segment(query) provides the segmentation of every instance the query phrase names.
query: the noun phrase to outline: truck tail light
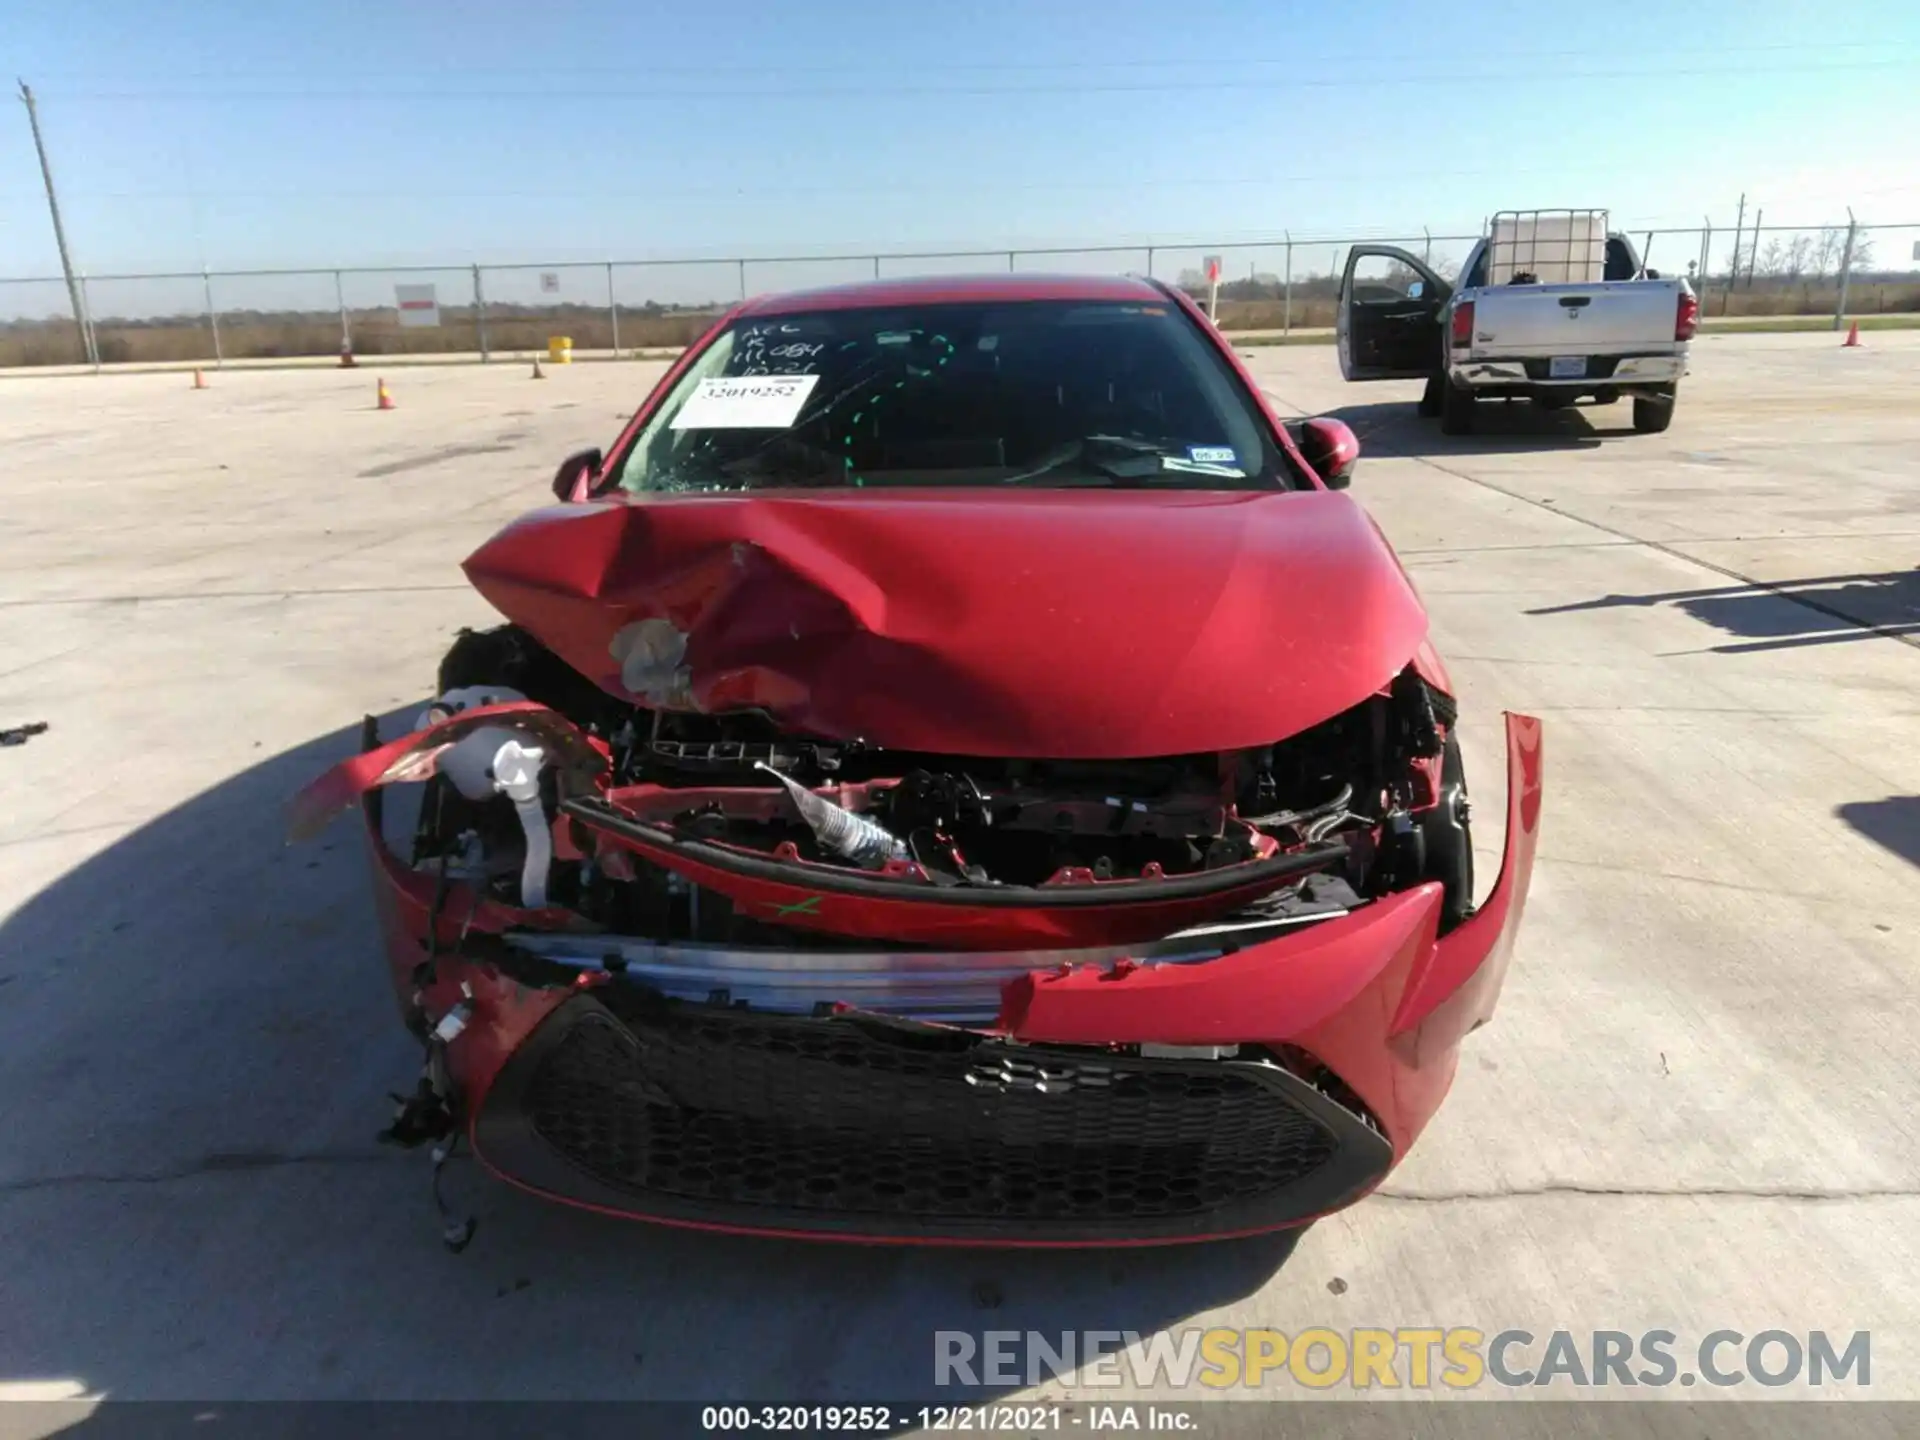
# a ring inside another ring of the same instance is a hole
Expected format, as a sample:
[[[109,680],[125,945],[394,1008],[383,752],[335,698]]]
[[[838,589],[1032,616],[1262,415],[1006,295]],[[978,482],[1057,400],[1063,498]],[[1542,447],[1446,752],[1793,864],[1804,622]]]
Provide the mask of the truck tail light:
[[[1699,304],[1697,298],[1691,293],[1682,292],[1678,298],[1674,335],[1675,341],[1688,341],[1694,337],[1697,329],[1699,314]]]
[[[1451,319],[1450,341],[1453,348],[1470,349],[1474,326],[1474,301],[1468,300],[1459,303],[1452,312]]]

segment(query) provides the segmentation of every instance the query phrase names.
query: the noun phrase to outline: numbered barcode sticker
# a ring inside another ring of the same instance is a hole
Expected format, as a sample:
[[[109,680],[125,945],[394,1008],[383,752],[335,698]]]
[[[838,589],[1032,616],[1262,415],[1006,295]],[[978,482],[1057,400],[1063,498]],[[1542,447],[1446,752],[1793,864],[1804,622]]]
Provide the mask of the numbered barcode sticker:
[[[670,424],[672,430],[738,429],[784,429],[791,425],[820,377],[816,375],[765,376],[708,378],[701,381]]]

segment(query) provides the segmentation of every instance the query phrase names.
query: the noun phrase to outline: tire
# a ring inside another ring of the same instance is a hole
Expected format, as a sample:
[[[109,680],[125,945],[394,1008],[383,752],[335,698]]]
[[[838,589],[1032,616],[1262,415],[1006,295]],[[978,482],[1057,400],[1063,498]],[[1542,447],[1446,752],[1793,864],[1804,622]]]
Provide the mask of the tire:
[[[1417,404],[1417,414],[1424,418],[1433,418],[1442,414],[1442,390],[1447,382],[1443,376],[1431,376],[1427,381],[1421,397]]]
[[[1634,396],[1633,405],[1633,428],[1639,434],[1663,433],[1670,426],[1677,400],[1677,385],[1667,385],[1654,388],[1651,392]]]
[[[1542,391],[1535,394],[1532,398],[1536,407],[1546,412],[1555,412],[1572,407],[1575,402],[1573,395]]]
[[[1444,381],[1441,402],[1441,432],[1450,435],[1466,435],[1474,432],[1476,402],[1471,391],[1454,385]]]

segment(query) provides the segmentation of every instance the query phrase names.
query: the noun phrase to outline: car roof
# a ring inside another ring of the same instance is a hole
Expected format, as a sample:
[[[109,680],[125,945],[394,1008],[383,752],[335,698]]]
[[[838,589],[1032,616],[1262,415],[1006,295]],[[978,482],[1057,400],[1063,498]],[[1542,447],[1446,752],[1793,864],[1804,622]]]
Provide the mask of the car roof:
[[[744,302],[740,314],[767,316],[826,310],[850,310],[944,303],[995,303],[1050,300],[1167,303],[1167,294],[1153,282],[1138,276],[1015,274],[955,275],[873,280],[837,286],[764,295]]]

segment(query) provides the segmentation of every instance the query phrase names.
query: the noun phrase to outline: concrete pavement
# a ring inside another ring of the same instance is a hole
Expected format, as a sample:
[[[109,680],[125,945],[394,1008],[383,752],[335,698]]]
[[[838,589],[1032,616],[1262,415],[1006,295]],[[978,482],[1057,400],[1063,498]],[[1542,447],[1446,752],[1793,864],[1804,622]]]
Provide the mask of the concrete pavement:
[[[45,719],[51,730],[0,755],[0,1389],[32,1383],[127,1398],[932,1398],[933,1330],[1154,1330],[1187,1325],[1647,1330],[1871,1330],[1875,1398],[1920,1398],[1920,999],[1920,488],[1920,335],[1878,333],[1857,351],[1826,335],[1704,338],[1667,435],[1626,434],[1629,406],[1545,416],[1517,406],[1457,441],[1412,416],[1413,385],[1342,386],[1326,349],[1249,349],[1263,386],[1298,411],[1346,413],[1367,447],[1355,488],[1404,556],[1460,688],[1486,884],[1499,849],[1499,711],[1528,710],[1547,721],[1547,807],[1530,912],[1496,1023],[1470,1040],[1452,1099],[1385,1191],[1298,1242],[1047,1256],[815,1247],[664,1232],[545,1207],[460,1170],[452,1184],[482,1217],[474,1249],[456,1259],[439,1248],[424,1161],[371,1143],[416,1062],[378,974],[367,882],[350,826],[308,850],[281,846],[281,803],[351,744],[358,716],[417,704],[452,628],[490,618],[456,566],[481,538],[535,503],[563,454],[611,439],[659,365],[418,369],[390,379],[399,409],[375,411],[371,371],[224,372],[202,393],[176,374],[23,380],[1,387],[0,726]],[[1050,1382],[1035,1393],[1085,1400],[1121,1396]]]

